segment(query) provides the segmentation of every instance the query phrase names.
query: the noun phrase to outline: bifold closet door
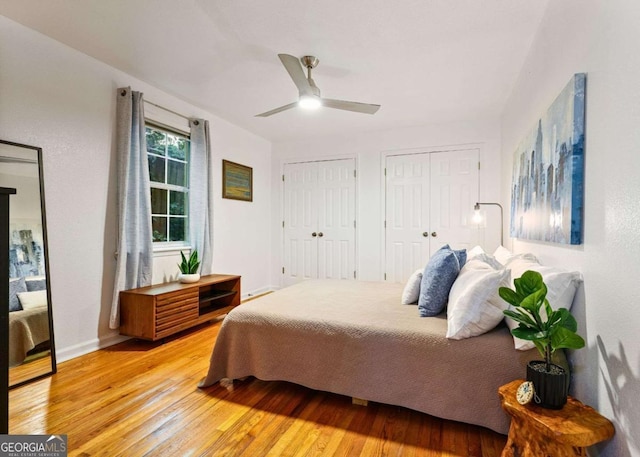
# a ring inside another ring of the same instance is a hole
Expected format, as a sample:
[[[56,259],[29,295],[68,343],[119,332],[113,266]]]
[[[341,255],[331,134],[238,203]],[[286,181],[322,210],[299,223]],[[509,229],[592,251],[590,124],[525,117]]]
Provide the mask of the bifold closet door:
[[[431,193],[430,206],[430,231],[437,233],[437,237],[431,237],[430,248],[430,255],[446,243],[455,249],[470,249],[473,237],[471,220],[475,203],[479,200],[479,149],[430,153],[430,189]]]
[[[354,279],[355,272],[355,159],[345,159],[302,163],[284,164],[284,218],[283,222],[284,238],[283,266],[284,286],[290,285],[305,279]]]
[[[429,221],[430,199],[430,163],[429,154],[411,154],[407,155],[388,156],[386,160],[386,179],[385,254],[386,258],[385,279],[394,282],[405,281],[420,265],[424,265],[424,259],[429,257],[429,246],[430,228]]]
[[[456,249],[469,248],[471,237],[470,218],[473,212],[473,206],[478,197],[478,173],[479,153],[478,149],[449,151],[388,156],[386,160],[385,231],[385,279],[394,282],[404,282],[417,268],[423,268],[431,255],[446,243]]]
[[[293,164],[286,164],[284,168],[284,218],[283,222],[284,238],[284,287],[305,279],[317,278],[317,254],[318,250],[317,237],[317,213],[316,192],[318,177],[318,171],[316,166],[309,166],[305,163],[297,163]]]

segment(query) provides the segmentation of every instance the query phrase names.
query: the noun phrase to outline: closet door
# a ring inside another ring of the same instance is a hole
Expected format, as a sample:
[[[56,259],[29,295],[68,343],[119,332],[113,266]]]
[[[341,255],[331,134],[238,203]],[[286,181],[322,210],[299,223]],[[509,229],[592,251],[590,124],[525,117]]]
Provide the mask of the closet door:
[[[355,279],[355,159],[318,162],[318,254],[318,278],[325,279]]]
[[[431,255],[446,243],[456,249],[469,248],[471,239],[470,218],[473,212],[473,206],[478,197],[478,174],[479,150],[448,151],[390,156],[386,158],[385,233],[385,280],[403,283],[416,269],[423,268]]]
[[[355,272],[355,159],[350,159],[284,164],[284,210],[283,227],[284,235],[283,258],[283,287],[307,279],[354,279]]]
[[[430,256],[446,243],[455,249],[471,249],[472,233],[471,218],[473,214],[473,205],[478,201],[479,183],[478,169],[479,159],[479,152],[476,148],[472,150],[452,151],[430,153],[430,187],[431,191],[430,208],[430,231],[438,236],[430,236]]]
[[[386,160],[386,217],[385,221],[386,231],[386,265],[385,276],[388,281],[397,282],[405,281],[416,269],[424,266],[425,258],[429,258],[429,230],[430,188],[429,190],[430,172],[429,154],[412,154],[406,155],[389,156]]]
[[[285,164],[284,171],[284,218],[283,222],[284,238],[284,285],[290,285],[305,279],[317,278],[318,267],[317,260],[318,254],[317,231],[317,184],[318,178],[316,166],[310,166],[306,163]]]

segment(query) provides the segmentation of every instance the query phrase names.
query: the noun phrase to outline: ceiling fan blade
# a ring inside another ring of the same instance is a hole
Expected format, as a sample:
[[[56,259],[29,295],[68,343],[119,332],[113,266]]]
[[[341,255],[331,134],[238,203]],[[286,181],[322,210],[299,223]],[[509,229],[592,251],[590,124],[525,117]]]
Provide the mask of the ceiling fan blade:
[[[254,117],[267,117],[281,112],[292,108],[298,106],[298,101],[291,103],[260,114],[255,115]]]
[[[339,100],[332,99],[322,98],[322,105],[326,107],[343,110],[361,113],[370,114],[375,114],[380,107],[380,105],[355,102]]]
[[[299,59],[293,56],[286,54],[278,54],[278,56],[301,94],[311,93],[311,87],[302,67]]]

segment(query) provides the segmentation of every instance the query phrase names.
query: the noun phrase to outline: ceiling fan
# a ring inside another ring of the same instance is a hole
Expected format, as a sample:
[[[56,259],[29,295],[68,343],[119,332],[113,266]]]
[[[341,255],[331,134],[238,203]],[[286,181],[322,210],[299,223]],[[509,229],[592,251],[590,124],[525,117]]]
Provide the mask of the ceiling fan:
[[[277,54],[298,89],[299,93],[299,100],[295,102],[274,109],[257,115],[254,117],[267,117],[298,106],[309,109],[317,108],[321,106],[337,109],[368,114],[375,114],[381,106],[379,105],[324,98],[320,97],[320,90],[316,85],[311,76],[311,71],[319,64],[319,59],[314,56],[305,56],[299,59],[293,56],[286,54]],[[307,75],[305,76],[301,63],[307,70]]]

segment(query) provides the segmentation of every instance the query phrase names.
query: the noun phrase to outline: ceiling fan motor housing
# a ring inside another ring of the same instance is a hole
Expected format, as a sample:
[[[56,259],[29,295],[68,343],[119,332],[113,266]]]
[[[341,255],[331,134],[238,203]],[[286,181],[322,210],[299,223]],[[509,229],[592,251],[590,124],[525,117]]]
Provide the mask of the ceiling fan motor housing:
[[[302,64],[307,70],[307,79],[309,83],[309,87],[299,90],[299,96],[307,96],[321,98],[320,90],[315,83],[311,75],[311,70],[317,66],[319,62],[318,58],[314,56],[304,56],[300,58]]]
[[[300,58],[302,65],[306,68],[314,68],[318,65],[319,61],[318,57],[312,56],[304,56]]]

